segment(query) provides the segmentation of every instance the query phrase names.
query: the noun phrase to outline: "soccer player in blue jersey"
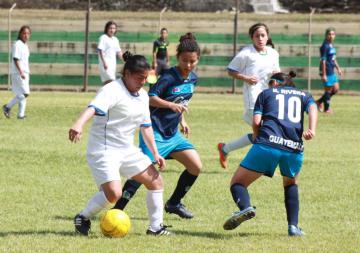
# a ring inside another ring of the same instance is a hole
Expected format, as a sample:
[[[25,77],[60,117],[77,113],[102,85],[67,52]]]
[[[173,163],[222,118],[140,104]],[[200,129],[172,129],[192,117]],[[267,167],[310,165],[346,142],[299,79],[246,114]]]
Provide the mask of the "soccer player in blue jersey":
[[[324,85],[324,93],[322,97],[316,101],[318,106],[321,111],[324,110],[325,113],[332,113],[332,110],[330,108],[330,103],[331,97],[337,93],[339,89],[339,83],[338,78],[334,70],[336,68],[339,75],[342,76],[342,71],[336,59],[336,50],[333,44],[335,37],[335,28],[328,28],[325,33],[325,39],[320,49],[320,53],[321,57],[320,62],[320,75]]]
[[[234,201],[240,210],[235,212],[224,224],[224,230],[233,230],[243,222],[252,218],[255,216],[255,207],[250,205],[250,197],[247,188],[257,179],[263,175],[272,177],[277,166],[279,165],[282,176],[285,196],[285,202],[288,224],[288,234],[291,236],[301,236],[305,233],[298,227],[299,199],[297,180],[303,161],[303,144],[302,137],[306,140],[311,140],[315,135],[317,120],[317,107],[311,95],[294,87],[291,76],[283,73],[275,73],[271,78],[269,83],[271,88],[267,89],[260,93],[255,104],[253,120],[253,135],[254,143],[232,178],[230,190]],[[309,122],[308,129],[303,131],[304,112],[309,113]]]
[[[182,173],[179,179],[176,187],[172,195],[165,205],[165,211],[169,213],[173,213],[183,218],[189,219],[193,218],[193,214],[185,208],[181,201],[194,183],[200,173],[202,167],[202,163],[198,154],[194,147],[178,130],[179,123],[182,132],[187,136],[191,131],[185,120],[183,112],[188,110],[188,103],[192,97],[197,80],[197,76],[193,71],[199,61],[200,53],[200,49],[194,35],[190,32],[180,37],[180,42],[177,48],[177,66],[171,68],[164,73],[153,87],[149,90],[151,119],[154,130],[155,140],[160,155],[165,158],[170,159],[175,159],[184,165],[185,169]],[[114,208],[124,209],[129,200],[140,186],[135,180],[129,180],[124,184],[122,198],[117,202]],[[145,144],[140,134],[140,146],[144,153],[152,159],[154,158]]]

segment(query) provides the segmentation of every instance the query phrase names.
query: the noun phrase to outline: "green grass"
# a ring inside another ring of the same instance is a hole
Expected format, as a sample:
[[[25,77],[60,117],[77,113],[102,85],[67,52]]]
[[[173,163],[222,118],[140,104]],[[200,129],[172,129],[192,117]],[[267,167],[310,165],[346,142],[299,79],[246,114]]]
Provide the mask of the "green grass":
[[[129,235],[122,239],[108,239],[101,236],[98,218],[93,219],[93,232],[89,238],[74,236],[72,218],[81,209],[96,190],[85,159],[87,132],[79,144],[71,144],[67,139],[67,131],[82,110],[94,95],[93,93],[33,93],[28,100],[28,118],[24,121],[1,117],[0,132],[0,177],[0,252],[239,252],[357,252],[360,241],[359,229],[360,211],[360,188],[359,184],[360,170],[360,159],[358,155],[360,134],[359,130],[360,120],[358,116],[359,98],[350,96],[335,96],[331,102],[336,114],[330,115],[320,114],[316,139],[305,144],[305,159],[299,185],[301,199],[300,224],[307,234],[304,238],[288,238],[281,177],[276,176],[272,179],[261,178],[249,188],[253,204],[257,206],[257,217],[233,231],[224,231],[221,226],[225,220],[236,208],[228,188],[231,175],[249,148],[230,154],[230,165],[228,170],[222,170],[218,163],[215,145],[222,140],[229,141],[251,130],[241,119],[243,98],[239,95],[222,95],[196,94],[191,103],[187,120],[192,130],[191,141],[196,146],[204,164],[203,172],[189,193],[183,201],[195,215],[194,220],[183,220],[171,215],[165,214],[165,224],[172,224],[177,236],[170,238],[155,238],[146,236],[145,231],[148,223],[145,205],[145,191],[143,187],[125,210],[131,217],[133,227]],[[167,170],[162,174],[165,182],[165,200],[169,197],[183,168],[176,162],[169,160]],[[1,100],[3,104],[12,97],[11,93],[3,91]]]

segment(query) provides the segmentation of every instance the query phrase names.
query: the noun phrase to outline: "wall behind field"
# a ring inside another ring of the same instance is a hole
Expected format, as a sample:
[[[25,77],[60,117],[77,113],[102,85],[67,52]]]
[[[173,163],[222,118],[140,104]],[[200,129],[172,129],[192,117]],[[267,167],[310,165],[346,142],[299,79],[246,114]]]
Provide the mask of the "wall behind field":
[[[12,15],[12,39],[16,39],[17,31],[22,24],[29,24],[32,28],[32,36],[29,44],[31,53],[30,60],[32,74],[31,81],[33,87],[61,88],[82,89],[83,79],[85,13],[77,11],[31,10],[21,10],[15,9]],[[184,33],[190,31],[195,33],[201,48],[201,57],[197,72],[200,78],[199,85],[205,87],[219,87],[227,90],[231,90],[232,80],[227,76],[226,68],[233,55],[232,41],[233,23],[233,15],[227,14],[220,14],[178,13],[166,12],[163,17],[162,26],[166,26],[170,33],[170,45],[171,63],[176,65],[175,50],[179,36]],[[280,64],[284,72],[294,69],[298,73],[297,84],[303,88],[307,88],[308,67],[308,58],[307,15],[259,15],[239,14],[239,34],[237,50],[246,44],[250,43],[247,33],[248,28],[255,22],[261,21],[267,23],[270,28],[272,38],[280,55]],[[89,86],[100,87],[100,80],[97,65],[98,61],[96,53],[97,42],[107,20],[114,19],[119,25],[118,37],[123,50],[129,50],[135,53],[143,54],[151,61],[152,41],[157,37],[158,21],[158,13],[98,12],[91,12],[89,56]],[[310,51],[312,56],[311,75],[313,88],[318,89],[322,87],[318,72],[319,58],[318,51],[324,37],[324,31],[330,24],[337,29],[336,47],[338,52],[338,60],[345,73],[341,81],[342,88],[349,90],[360,90],[360,34],[354,34],[354,30],[360,32],[360,23],[357,16],[316,15],[314,16],[313,31],[313,44]],[[4,89],[7,83],[7,60],[8,52],[7,43],[6,18],[1,18],[0,23],[0,83]],[[0,9],[0,16],[6,17],[7,11]],[[118,70],[122,69],[120,63]]]

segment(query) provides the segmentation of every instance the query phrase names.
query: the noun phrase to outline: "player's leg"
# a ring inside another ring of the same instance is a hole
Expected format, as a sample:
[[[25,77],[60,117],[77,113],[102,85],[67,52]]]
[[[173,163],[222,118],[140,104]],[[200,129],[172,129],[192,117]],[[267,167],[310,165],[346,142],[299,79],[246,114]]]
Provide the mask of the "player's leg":
[[[191,188],[197,179],[201,171],[202,167],[202,163],[200,158],[198,154],[195,149],[189,149],[170,153],[171,157],[175,159],[184,165],[185,169],[182,173],[179,178],[175,189],[173,193],[167,202],[165,206],[165,210],[169,213],[173,213],[178,215],[182,218],[186,218],[189,219],[193,218],[193,214],[185,208],[181,201],[185,196]]]
[[[219,152],[219,158],[220,164],[222,168],[226,168],[227,166],[227,157],[229,153],[233,151],[238,149],[243,148],[251,144],[252,144],[252,133],[249,133],[244,135],[239,138],[228,143],[218,143],[217,147]],[[246,110],[243,116],[243,120],[249,125],[252,126],[252,124],[253,110],[249,109],[250,110]]]
[[[303,231],[298,227],[299,204],[298,179],[299,172],[300,172],[303,160],[303,153],[295,153],[283,151],[284,154],[280,161],[280,167],[281,173],[283,177],[284,195],[284,199],[287,217],[288,225],[288,234],[291,236],[300,236],[304,235]]]
[[[148,190],[146,200],[148,210],[148,214],[150,222],[149,228],[146,233],[149,235],[170,235],[171,233],[166,228],[163,224],[163,181],[161,176],[152,164],[147,169],[139,174],[135,175],[132,179],[144,185]]]
[[[97,214],[101,211],[107,208],[112,204],[116,202],[116,201],[121,195],[121,184],[119,180],[115,180],[117,181],[112,181],[105,183],[100,186],[101,190],[94,194],[92,198],[88,202],[84,209],[80,213],[75,216],[74,221],[75,228],[76,232],[78,232],[83,235],[88,235],[91,225],[90,218]]]
[[[255,216],[255,207],[251,206],[250,201],[250,197],[247,189],[250,184],[264,174],[257,172],[249,170],[241,166],[239,167],[232,177],[230,189],[233,199],[235,203],[238,207],[239,211],[234,212],[232,216],[228,219],[226,221],[222,227],[226,230],[230,230],[234,229],[238,226],[243,222],[252,218]]]

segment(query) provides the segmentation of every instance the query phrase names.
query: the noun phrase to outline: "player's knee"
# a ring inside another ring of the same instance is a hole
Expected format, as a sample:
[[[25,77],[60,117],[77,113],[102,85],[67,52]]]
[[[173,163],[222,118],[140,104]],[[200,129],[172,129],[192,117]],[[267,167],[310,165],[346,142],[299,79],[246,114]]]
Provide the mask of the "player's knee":
[[[122,191],[120,187],[118,188],[112,188],[105,192],[106,197],[107,199],[110,203],[114,203],[121,197],[122,193]]]
[[[158,176],[153,178],[153,179],[147,188],[150,190],[160,190],[164,188],[163,180],[160,174],[158,174]]]

